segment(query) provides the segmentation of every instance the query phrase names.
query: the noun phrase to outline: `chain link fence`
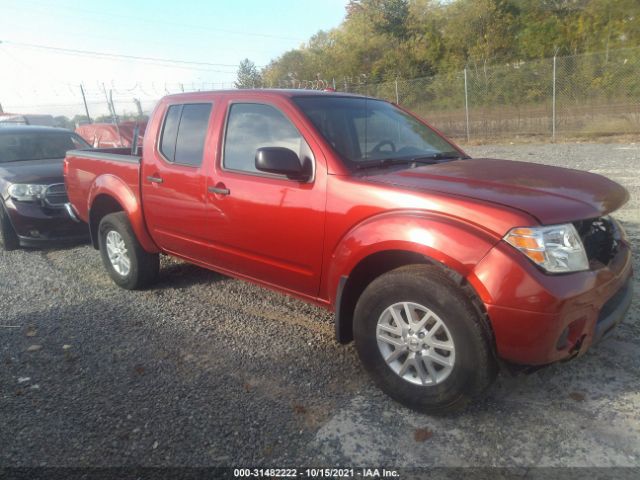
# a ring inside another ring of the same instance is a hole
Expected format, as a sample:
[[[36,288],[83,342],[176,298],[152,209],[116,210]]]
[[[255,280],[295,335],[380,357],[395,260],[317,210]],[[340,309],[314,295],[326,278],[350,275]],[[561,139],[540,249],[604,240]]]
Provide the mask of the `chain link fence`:
[[[410,80],[397,80],[380,84],[337,82],[337,89],[375,96],[393,101],[419,114],[449,136],[481,141],[504,138],[531,137],[559,138],[629,134],[640,135],[640,47],[600,53],[569,56],[497,66],[474,65],[460,72]]]
[[[523,137],[548,139],[627,134],[640,134],[640,47],[599,53],[560,57],[495,66],[473,64],[462,71],[409,80],[403,79],[373,84],[367,80],[367,75],[329,80],[299,80],[291,78],[263,87],[280,88],[323,89],[332,88],[338,91],[353,92],[391,100],[415,112],[449,136],[478,142]],[[149,113],[159,98],[166,94],[188,91],[230,88],[230,84],[156,82],[124,86],[111,83],[84,86],[87,107],[92,117],[109,114],[107,96],[112,101],[117,116],[128,117]],[[30,113],[49,113],[47,109],[54,110],[69,117],[86,114],[79,85],[50,85],[56,98],[61,98],[61,103],[29,106]],[[5,111],[14,110],[13,106],[7,105]],[[33,98],[29,91],[24,97]]]

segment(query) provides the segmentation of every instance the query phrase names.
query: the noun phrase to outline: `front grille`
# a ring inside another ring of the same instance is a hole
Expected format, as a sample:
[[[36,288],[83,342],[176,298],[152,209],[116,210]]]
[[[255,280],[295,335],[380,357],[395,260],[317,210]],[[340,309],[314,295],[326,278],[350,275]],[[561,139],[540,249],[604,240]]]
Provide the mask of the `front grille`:
[[[615,224],[608,218],[603,217],[585,220],[574,222],[574,225],[579,234],[585,249],[591,268],[597,268],[608,265],[610,261],[616,254],[618,250],[618,244],[616,228]]]
[[[68,202],[68,199],[65,186],[64,184],[53,184],[48,187],[45,193],[44,201],[48,206],[53,207],[61,207]]]

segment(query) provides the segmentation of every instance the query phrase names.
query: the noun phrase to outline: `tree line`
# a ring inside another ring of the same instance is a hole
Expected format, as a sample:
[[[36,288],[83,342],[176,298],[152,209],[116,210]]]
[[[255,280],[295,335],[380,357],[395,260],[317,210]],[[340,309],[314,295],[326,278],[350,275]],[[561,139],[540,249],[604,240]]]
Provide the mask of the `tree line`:
[[[415,78],[449,73],[472,67],[528,61],[557,55],[564,56],[592,52],[608,52],[615,49],[640,46],[640,0],[453,0],[449,1],[427,0],[351,0],[346,7],[346,17],[340,26],[327,31],[319,31],[300,47],[286,52],[259,71],[251,60],[245,59],[239,67],[236,87],[286,86],[288,82],[318,79],[342,81],[345,77],[372,84],[399,78]]]

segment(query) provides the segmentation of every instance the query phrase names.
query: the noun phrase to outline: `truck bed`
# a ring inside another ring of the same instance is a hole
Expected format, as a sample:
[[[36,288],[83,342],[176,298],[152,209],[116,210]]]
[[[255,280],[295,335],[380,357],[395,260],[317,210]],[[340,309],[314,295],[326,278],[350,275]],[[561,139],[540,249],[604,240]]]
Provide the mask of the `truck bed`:
[[[100,185],[115,181],[123,182],[138,202],[140,201],[140,173],[141,155],[131,155],[131,148],[106,148],[102,149],[80,150],[71,150],[67,152],[64,171],[69,201],[74,207],[79,218],[86,222],[89,222],[89,208],[95,197],[100,194]]]

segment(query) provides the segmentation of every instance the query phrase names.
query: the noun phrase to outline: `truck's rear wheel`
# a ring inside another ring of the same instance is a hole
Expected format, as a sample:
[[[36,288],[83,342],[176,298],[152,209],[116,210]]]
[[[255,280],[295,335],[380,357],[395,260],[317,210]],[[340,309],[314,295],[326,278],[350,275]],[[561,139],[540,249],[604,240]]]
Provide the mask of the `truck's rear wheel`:
[[[157,279],[159,271],[159,255],[146,252],[139,243],[124,212],[117,212],[105,216],[100,222],[98,231],[99,235],[99,246],[104,266],[115,283],[126,289],[139,289],[149,286]]]
[[[487,387],[494,380],[497,369],[487,329],[482,325],[479,313],[465,293],[438,266],[412,265],[391,271],[374,280],[364,291],[357,303],[354,318],[354,338],[360,359],[379,387],[394,399],[415,410],[430,413],[444,413],[460,409]]]

